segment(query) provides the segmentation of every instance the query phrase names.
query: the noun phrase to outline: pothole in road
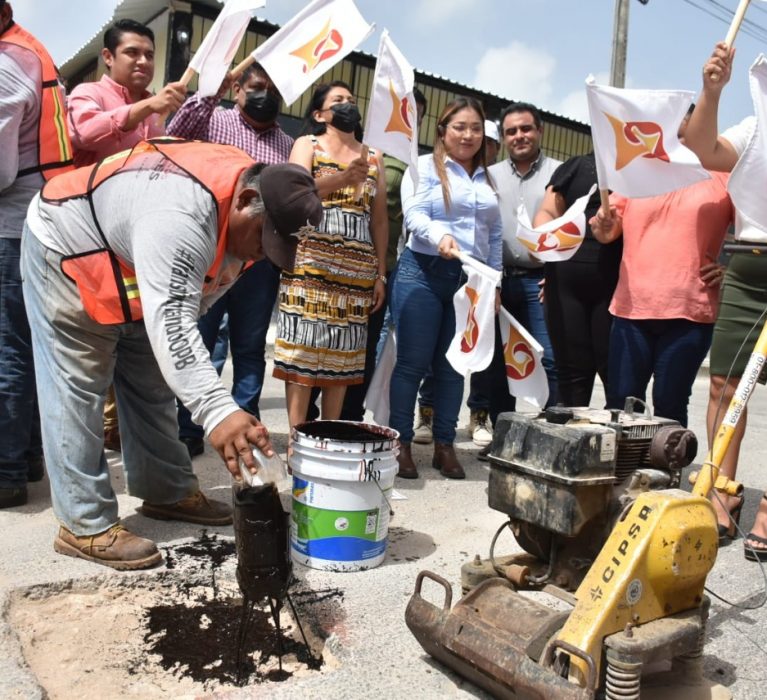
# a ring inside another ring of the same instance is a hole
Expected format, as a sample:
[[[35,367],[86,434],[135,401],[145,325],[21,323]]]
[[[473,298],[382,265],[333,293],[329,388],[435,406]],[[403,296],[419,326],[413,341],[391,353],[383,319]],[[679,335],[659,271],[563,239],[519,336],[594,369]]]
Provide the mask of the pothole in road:
[[[267,606],[253,608],[239,657],[237,648],[243,609],[241,596],[234,575],[235,565],[233,540],[203,535],[201,539],[165,548],[166,570],[154,573],[111,575],[69,581],[64,584],[31,587],[12,592],[7,620],[19,639],[24,659],[49,698],[141,696],[145,697],[199,695],[240,686],[283,682],[317,672],[328,673],[339,664],[327,641],[335,626],[344,620],[341,591],[335,590],[313,591],[299,582],[291,587],[291,595],[309,642],[311,652],[306,648],[287,604],[280,615],[282,634],[278,634]]]

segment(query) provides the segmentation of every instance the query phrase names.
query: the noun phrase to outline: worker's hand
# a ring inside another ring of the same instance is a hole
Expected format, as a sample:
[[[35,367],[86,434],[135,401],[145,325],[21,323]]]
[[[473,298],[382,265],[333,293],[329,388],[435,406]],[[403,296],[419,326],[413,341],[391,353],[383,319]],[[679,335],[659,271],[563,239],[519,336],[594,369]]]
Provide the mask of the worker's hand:
[[[446,234],[441,239],[438,245],[438,252],[441,257],[447,259],[451,259],[458,256],[460,249],[452,235]]]
[[[707,287],[717,287],[721,285],[726,267],[714,262],[703,265],[700,269],[700,273],[701,279]]]
[[[185,100],[187,89],[183,82],[178,81],[169,83],[162,88],[156,95],[149,99],[149,104],[152,111],[158,114],[168,114],[177,111],[181,106]]]
[[[215,427],[209,437],[209,441],[224,460],[227,470],[236,478],[240,477],[239,462],[241,458],[249,471],[254,472],[259,467],[252,454],[252,444],[259,448],[268,458],[275,454],[266,427],[252,415],[242,410],[238,410],[228,416]]]
[[[711,56],[703,67],[703,88],[705,92],[717,94],[720,93],[725,84],[730,80],[732,65],[735,53],[735,48],[726,46],[728,45],[724,42],[717,43]]]
[[[495,312],[496,316],[500,311],[501,305],[501,290],[498,288],[496,288],[495,304],[494,305]]]
[[[375,281],[373,292],[373,304],[369,313],[373,313],[379,310],[385,302],[386,298],[386,285],[381,279],[377,278]]]
[[[545,278],[542,278],[538,283],[538,299],[539,303],[543,304],[545,297]]]
[[[369,166],[367,158],[358,157],[349,163],[345,171],[347,185],[352,185],[356,186],[364,183],[367,179]]]

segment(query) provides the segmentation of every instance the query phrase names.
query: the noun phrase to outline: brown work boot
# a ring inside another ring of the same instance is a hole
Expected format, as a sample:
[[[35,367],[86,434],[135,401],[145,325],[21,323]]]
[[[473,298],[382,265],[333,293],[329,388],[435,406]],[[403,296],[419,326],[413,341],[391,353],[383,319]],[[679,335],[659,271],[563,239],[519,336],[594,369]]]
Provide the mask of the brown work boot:
[[[147,517],[162,520],[175,520],[211,526],[232,524],[233,520],[231,507],[222,502],[208,499],[199,489],[196,493],[176,503],[168,504],[152,504],[144,501],[138,511]]]
[[[447,478],[454,479],[465,479],[465,473],[456,455],[453,445],[445,443],[439,443],[435,442],[434,448],[434,455],[432,463],[433,467],[440,470],[441,474]]]
[[[63,526],[60,527],[58,535],[54,541],[54,551],[64,555],[81,558],[119,570],[132,570],[149,568],[162,562],[162,557],[155,544],[151,540],[139,537],[130,532],[119,523],[112,526],[106,531],[96,535],[77,536]]]
[[[400,443],[399,452],[397,459],[399,467],[397,476],[407,479],[415,479],[419,476],[416,466],[412,457],[411,447],[411,443]]]

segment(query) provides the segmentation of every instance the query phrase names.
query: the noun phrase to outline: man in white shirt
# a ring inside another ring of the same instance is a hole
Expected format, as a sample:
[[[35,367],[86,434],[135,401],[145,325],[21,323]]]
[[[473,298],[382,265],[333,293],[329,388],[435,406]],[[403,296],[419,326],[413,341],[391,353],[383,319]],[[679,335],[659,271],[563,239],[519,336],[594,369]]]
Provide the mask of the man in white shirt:
[[[541,149],[543,125],[540,113],[536,107],[527,103],[511,103],[501,114],[501,135],[509,157],[489,167],[488,172],[497,190],[503,227],[503,274],[501,290],[502,304],[533,336],[544,349],[543,363],[549,384],[549,403],[556,403],[557,389],[553,351],[547,330],[540,295],[543,278],[543,263],[532,255],[516,238],[518,207],[523,203],[531,219],[542,203],[551,175],[562,162],[545,155]],[[515,410],[516,400],[508,391],[500,335],[497,330],[495,352],[491,366],[471,377],[471,391],[468,401],[472,416],[470,425],[473,437],[477,432],[486,438],[475,443],[482,447],[479,459],[486,458],[491,446],[484,433],[489,432],[499,413]]]

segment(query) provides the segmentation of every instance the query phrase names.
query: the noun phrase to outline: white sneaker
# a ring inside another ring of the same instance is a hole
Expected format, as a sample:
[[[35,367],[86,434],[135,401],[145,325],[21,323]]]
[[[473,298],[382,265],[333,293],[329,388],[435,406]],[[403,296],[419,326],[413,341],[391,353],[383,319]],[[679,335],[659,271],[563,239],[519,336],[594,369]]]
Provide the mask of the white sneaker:
[[[419,405],[416,417],[416,424],[414,430],[413,442],[419,444],[431,444],[433,440],[432,423],[433,409],[429,407],[420,407]]]
[[[474,445],[481,448],[487,447],[492,441],[493,437],[489,421],[488,415],[486,411],[471,412],[469,427]]]

